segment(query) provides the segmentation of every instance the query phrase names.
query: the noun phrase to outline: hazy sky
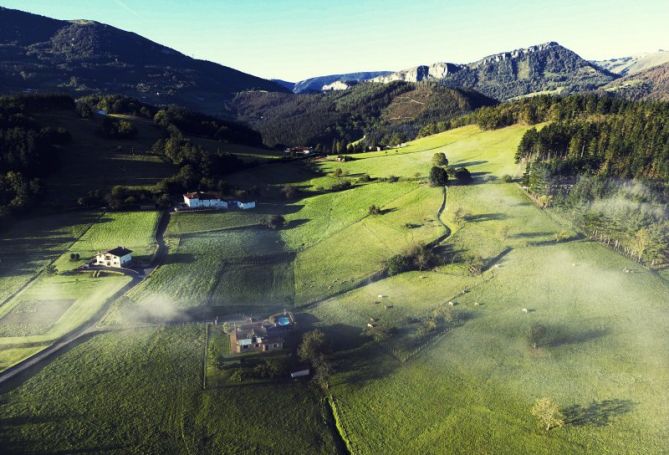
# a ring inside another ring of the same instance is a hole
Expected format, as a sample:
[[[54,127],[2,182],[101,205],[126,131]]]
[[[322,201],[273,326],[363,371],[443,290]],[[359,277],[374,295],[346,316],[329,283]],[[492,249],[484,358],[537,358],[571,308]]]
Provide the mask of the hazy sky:
[[[0,5],[63,19],[92,19],[135,32],[194,57],[215,61],[262,77],[296,80],[318,75],[368,70],[393,70],[440,61],[464,63],[476,60],[490,54],[549,41],[557,41],[588,59],[599,59],[669,48],[669,0],[335,0],[0,0]]]

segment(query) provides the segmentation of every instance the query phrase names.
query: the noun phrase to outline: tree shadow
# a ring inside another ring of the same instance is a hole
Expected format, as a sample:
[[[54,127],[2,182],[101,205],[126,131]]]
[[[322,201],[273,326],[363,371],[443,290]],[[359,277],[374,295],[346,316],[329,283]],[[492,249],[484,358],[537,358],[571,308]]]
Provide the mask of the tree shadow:
[[[507,214],[501,213],[482,213],[484,214],[470,215],[464,217],[465,221],[470,222],[481,222],[497,220],[503,220],[508,218]]]
[[[292,220],[285,224],[283,228],[281,229],[291,229],[296,228],[309,222],[311,220],[307,219],[295,219],[297,220]]]
[[[567,328],[558,326],[559,327],[550,327],[545,345],[545,346],[552,347],[558,347],[567,345],[584,343],[606,336],[609,332],[609,330],[600,328],[581,331],[574,331]]]
[[[630,400],[611,399],[595,402],[585,406],[576,404],[563,409],[563,414],[565,417],[565,423],[569,425],[580,426],[591,425],[599,427],[605,426],[609,424],[612,418],[631,412],[636,404]]]
[[[470,167],[484,164],[489,162],[486,160],[475,160],[473,161],[469,161],[453,163],[452,166],[458,168]]]
[[[510,235],[511,238],[533,238],[546,236],[555,234],[555,232],[552,232],[545,231],[541,232],[533,232],[519,233]]]
[[[398,209],[395,207],[391,208],[382,209],[380,210],[380,214],[383,215],[394,212],[396,212]]]

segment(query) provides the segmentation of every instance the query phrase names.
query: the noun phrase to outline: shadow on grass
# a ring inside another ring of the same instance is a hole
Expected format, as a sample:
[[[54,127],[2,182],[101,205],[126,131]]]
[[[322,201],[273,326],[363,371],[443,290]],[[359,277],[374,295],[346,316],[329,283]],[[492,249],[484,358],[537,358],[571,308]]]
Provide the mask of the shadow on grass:
[[[482,213],[484,214],[470,215],[464,217],[465,221],[470,222],[481,222],[497,220],[503,220],[508,218],[507,214],[501,213]]]
[[[470,161],[460,162],[452,164],[453,167],[458,168],[463,168],[475,166],[484,164],[489,162],[486,160],[473,160],[475,161]]]
[[[578,344],[592,341],[605,336],[609,333],[609,329],[593,329],[581,331],[573,331],[567,328],[558,326],[549,328],[547,340],[544,346],[553,347],[557,347],[574,344]]]
[[[600,427],[608,425],[612,418],[631,412],[636,404],[630,400],[613,399],[594,402],[586,406],[576,404],[568,407],[563,410],[565,418],[565,423],[569,425],[580,426],[592,425]]]
[[[555,232],[541,231],[543,232],[528,232],[513,234],[509,236],[512,238],[518,238],[522,239],[527,238],[531,238],[542,237],[551,235],[555,235]]]

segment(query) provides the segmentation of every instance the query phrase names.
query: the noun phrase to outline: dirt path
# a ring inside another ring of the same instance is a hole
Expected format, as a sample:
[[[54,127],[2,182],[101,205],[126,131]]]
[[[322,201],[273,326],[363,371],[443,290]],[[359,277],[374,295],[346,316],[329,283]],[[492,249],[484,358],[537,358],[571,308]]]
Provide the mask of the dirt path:
[[[143,276],[133,276],[131,281],[108,298],[98,311],[86,322],[67,334],[53,342],[49,347],[30,357],[0,372],[0,390],[6,384],[15,379],[18,382],[28,377],[29,373],[42,366],[47,361],[67,348],[96,334],[105,331],[97,328],[97,324],[104,316],[115,301],[140,283],[162,264],[167,254],[167,246],[164,241],[164,234],[169,221],[169,214],[164,212],[159,221],[156,232],[156,240],[158,248],[150,266],[145,268]]]

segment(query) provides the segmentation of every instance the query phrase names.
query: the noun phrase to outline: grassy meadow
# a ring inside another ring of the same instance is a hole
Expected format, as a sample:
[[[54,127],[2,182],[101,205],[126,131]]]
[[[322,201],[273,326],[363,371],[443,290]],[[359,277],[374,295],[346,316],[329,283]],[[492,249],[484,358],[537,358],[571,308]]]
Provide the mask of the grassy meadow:
[[[584,240],[560,220],[535,207],[515,183],[503,183],[502,176],[522,173],[512,158],[526,127],[520,125],[490,132],[468,126],[418,140],[396,150],[355,154],[353,161],[318,160],[316,172],[299,163],[277,162],[232,175],[229,181],[249,185],[295,185],[302,191],[296,200],[264,201],[253,211],[171,213],[166,235],[170,253],[154,272],[115,303],[103,322],[109,332],[95,336],[57,357],[22,384],[0,391],[0,445],[9,453],[104,451],[114,453],[338,453],[337,436],[331,423],[323,393],[308,383],[283,381],[240,384],[214,380],[204,391],[202,374],[215,375],[212,359],[229,348],[220,333],[205,344],[205,319],[243,313],[259,317],[287,307],[297,314],[299,330],[321,327],[332,341],[330,394],[341,435],[355,454],[449,453],[506,454],[530,453],[661,454],[669,437],[667,346],[669,286],[663,274],[654,274],[598,244]],[[90,251],[105,243],[129,238],[137,250],[150,255],[157,216],[149,214],[107,214],[66,251]],[[432,270],[409,272],[383,279],[365,280],[381,270],[388,258],[417,244],[437,241],[445,262]],[[37,282],[0,309],[0,336],[5,313],[20,322],[11,307],[40,308],[33,298],[59,282],[91,298],[94,288],[110,294],[91,278],[60,276]],[[433,153],[445,152],[452,166],[466,166],[476,178],[471,185],[449,185],[441,220],[436,219],[444,193],[426,183]],[[545,432],[529,413],[536,398],[551,397],[561,406],[566,426]],[[81,304],[52,292],[50,315],[62,314],[49,329],[21,326],[22,333],[57,330],[60,321]],[[15,346],[2,351],[0,367],[28,354],[35,347]],[[448,314],[450,323],[432,331],[423,329],[436,310]],[[370,321],[389,332],[386,340],[374,341],[364,333]],[[267,215],[283,214],[288,224],[274,231],[262,226]],[[542,325],[546,331],[534,347],[528,338],[531,326]],[[354,183],[344,191],[328,190],[341,179]],[[472,273],[468,265],[472,258],[482,261],[481,273]],[[381,215],[368,214],[372,203],[381,207]],[[182,319],[184,324],[157,324]],[[357,180],[368,173],[370,181]]]
[[[0,307],[0,363],[7,367],[22,359],[21,354],[30,355],[35,354],[34,345],[45,347],[54,340],[70,332],[91,319],[113,295],[130,283],[129,277],[105,273],[103,277],[94,277],[89,273],[77,273],[73,270],[90,259],[97,251],[122,245],[135,249],[139,261],[148,260],[155,249],[155,233],[159,216],[157,212],[123,212],[100,214],[94,213],[86,214],[74,212],[69,219],[59,216],[44,217],[45,223],[40,227],[33,223],[33,232],[18,232],[19,224],[6,234],[8,244],[13,242],[18,247],[14,255],[15,267],[26,269],[26,281],[32,279],[23,289],[19,288]],[[59,273],[50,274],[35,266],[48,261],[54,265]],[[73,261],[69,256],[73,253],[81,254],[81,259]],[[19,258],[18,251],[25,253]]]

